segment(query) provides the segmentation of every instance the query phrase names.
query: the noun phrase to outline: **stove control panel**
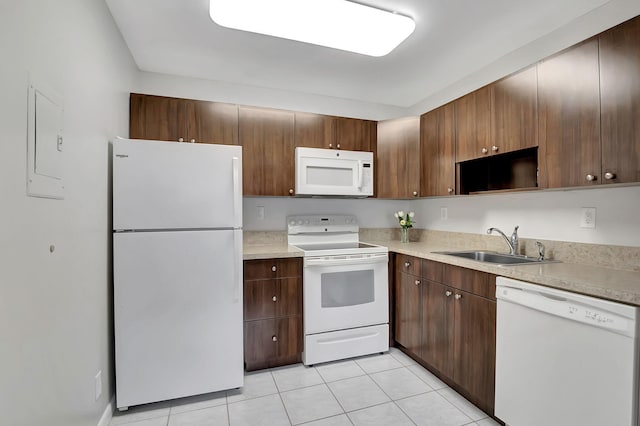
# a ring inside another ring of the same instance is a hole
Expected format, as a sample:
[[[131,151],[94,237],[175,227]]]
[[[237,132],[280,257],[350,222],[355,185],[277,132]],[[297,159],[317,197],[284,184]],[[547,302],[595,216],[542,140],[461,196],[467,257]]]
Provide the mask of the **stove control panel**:
[[[303,233],[307,234],[312,233],[357,233],[359,230],[357,219],[354,215],[295,215],[287,217],[287,227],[289,235]]]

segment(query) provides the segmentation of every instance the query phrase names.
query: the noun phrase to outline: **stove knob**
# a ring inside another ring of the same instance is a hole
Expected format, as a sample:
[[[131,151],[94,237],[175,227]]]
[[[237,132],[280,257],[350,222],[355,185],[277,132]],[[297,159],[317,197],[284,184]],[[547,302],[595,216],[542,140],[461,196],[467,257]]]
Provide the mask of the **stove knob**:
[[[298,220],[297,224],[300,225],[304,224],[303,223],[303,221],[302,220]]]
[[[309,220],[305,220],[304,224],[305,222],[305,225],[307,225],[311,222]]]
[[[289,223],[290,226],[294,226],[296,223],[296,221],[295,220],[291,220]]]

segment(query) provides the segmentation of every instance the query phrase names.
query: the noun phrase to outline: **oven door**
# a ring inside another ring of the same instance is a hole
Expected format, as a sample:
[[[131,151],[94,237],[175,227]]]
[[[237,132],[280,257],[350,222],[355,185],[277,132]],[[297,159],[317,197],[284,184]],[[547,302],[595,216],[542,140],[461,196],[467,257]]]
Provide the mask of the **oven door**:
[[[337,330],[387,323],[389,318],[388,291],[388,254],[363,254],[343,256],[304,257],[304,323],[305,335]]]

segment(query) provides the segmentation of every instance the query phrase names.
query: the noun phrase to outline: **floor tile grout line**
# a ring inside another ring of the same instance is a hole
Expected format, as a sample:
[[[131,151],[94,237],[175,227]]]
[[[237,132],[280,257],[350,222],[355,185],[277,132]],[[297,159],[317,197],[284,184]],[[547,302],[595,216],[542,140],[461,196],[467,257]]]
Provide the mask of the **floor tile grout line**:
[[[488,417],[483,417],[480,419],[475,420],[469,415],[460,408],[458,407],[444,395],[438,390],[435,391],[441,396],[448,402],[468,417],[474,422],[487,418]],[[450,389],[462,398],[467,401],[479,410],[481,410],[469,401],[467,399],[452,388],[447,388]],[[444,390],[446,388],[444,388],[440,390]],[[487,414],[485,413],[483,412],[483,414]]]

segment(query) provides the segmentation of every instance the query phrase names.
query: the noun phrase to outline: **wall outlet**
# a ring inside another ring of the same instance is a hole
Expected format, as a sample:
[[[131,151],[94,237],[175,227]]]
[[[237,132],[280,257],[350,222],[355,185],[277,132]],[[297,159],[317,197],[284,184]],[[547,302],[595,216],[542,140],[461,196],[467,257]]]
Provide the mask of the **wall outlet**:
[[[448,208],[446,207],[441,207],[440,211],[441,219],[442,220],[447,220],[448,218]]]
[[[580,227],[583,228],[596,228],[596,208],[590,207],[583,207],[581,210],[581,214]]]
[[[260,220],[264,220],[265,214],[265,210],[264,206],[257,206],[257,219]]]
[[[100,369],[96,375],[94,379],[95,379],[95,400],[97,401],[101,395],[102,391],[102,372]]]

